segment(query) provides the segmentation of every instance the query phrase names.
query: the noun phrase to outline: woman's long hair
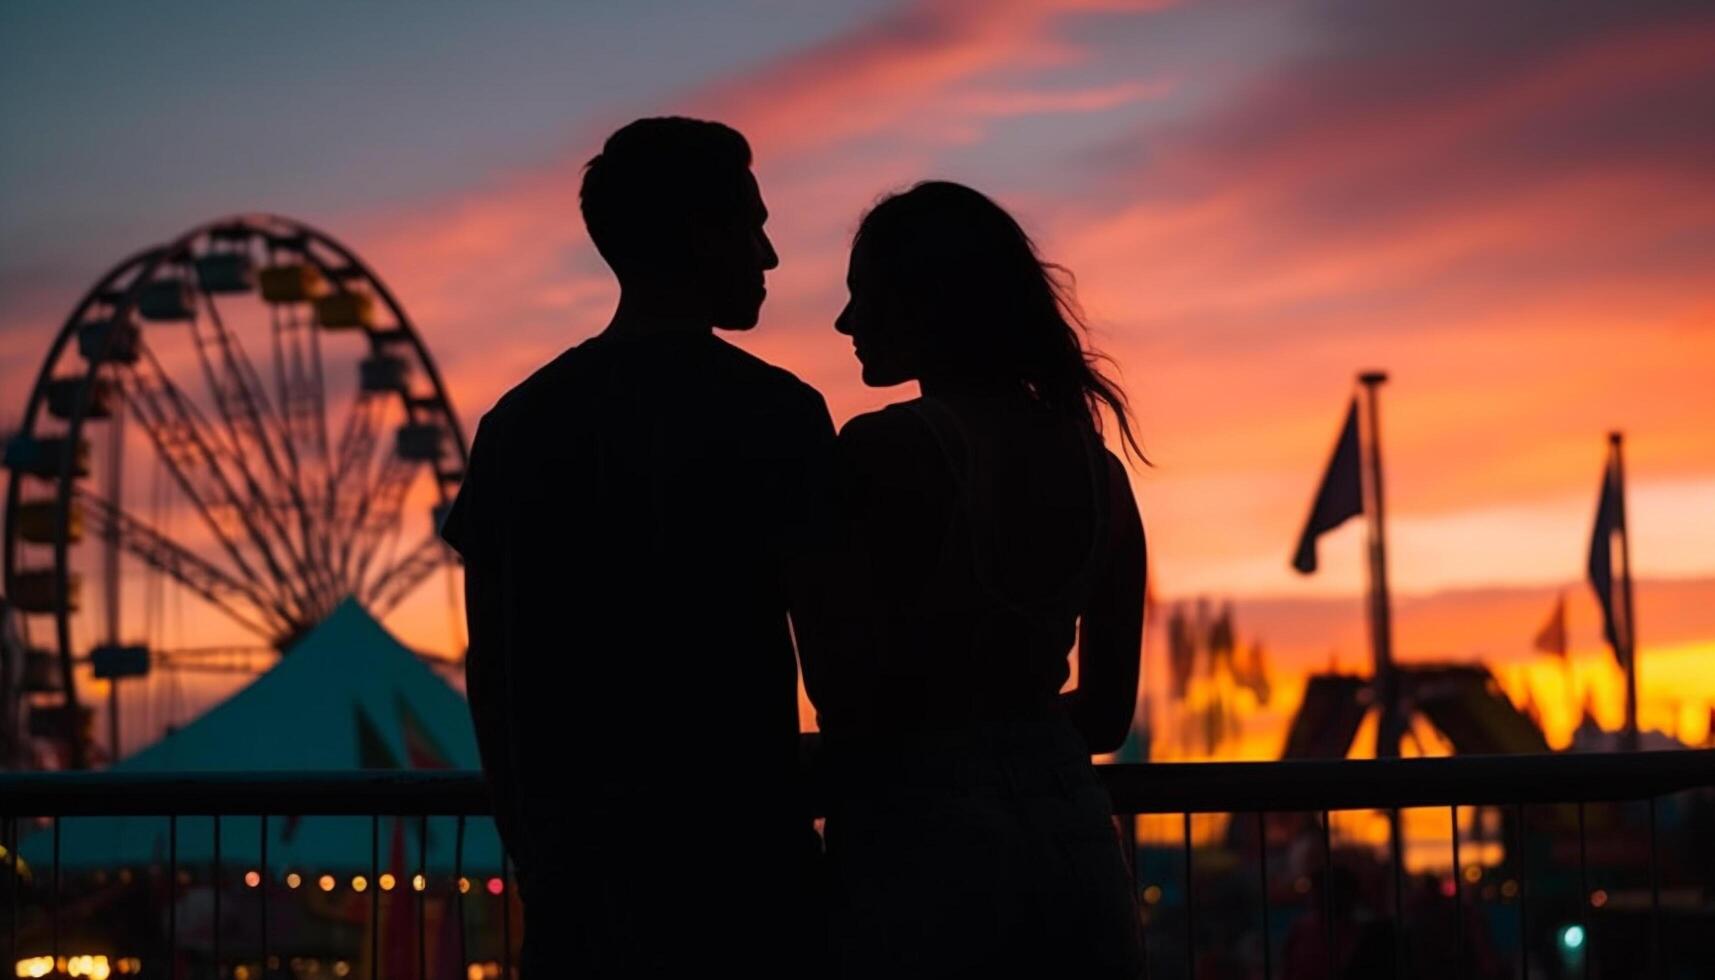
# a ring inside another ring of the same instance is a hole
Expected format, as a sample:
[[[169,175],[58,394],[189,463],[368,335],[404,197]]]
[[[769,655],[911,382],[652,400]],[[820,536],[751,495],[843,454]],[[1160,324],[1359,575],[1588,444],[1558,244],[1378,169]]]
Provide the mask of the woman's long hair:
[[[885,281],[879,284],[920,331],[925,355],[938,370],[1015,378],[1034,398],[1051,409],[1071,414],[1100,432],[1103,406],[1113,416],[1127,451],[1147,462],[1135,433],[1128,401],[1119,385],[1101,369],[1113,361],[1087,345],[1087,327],[1073,297],[1070,272],[1041,258],[1032,240],[1014,218],[990,198],[966,186],[948,181],[927,181],[882,199],[862,218],[853,247],[863,247]]]

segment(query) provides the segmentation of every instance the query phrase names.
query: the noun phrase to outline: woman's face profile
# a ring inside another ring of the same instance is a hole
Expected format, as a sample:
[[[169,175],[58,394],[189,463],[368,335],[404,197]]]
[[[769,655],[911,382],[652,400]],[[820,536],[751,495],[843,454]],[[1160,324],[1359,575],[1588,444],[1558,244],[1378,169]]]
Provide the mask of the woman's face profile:
[[[852,251],[847,276],[849,300],[835,321],[835,330],[853,339],[854,352],[861,365],[863,382],[870,387],[888,387],[918,378],[915,336],[894,294],[887,286],[878,263],[873,260],[872,248],[861,238]]]

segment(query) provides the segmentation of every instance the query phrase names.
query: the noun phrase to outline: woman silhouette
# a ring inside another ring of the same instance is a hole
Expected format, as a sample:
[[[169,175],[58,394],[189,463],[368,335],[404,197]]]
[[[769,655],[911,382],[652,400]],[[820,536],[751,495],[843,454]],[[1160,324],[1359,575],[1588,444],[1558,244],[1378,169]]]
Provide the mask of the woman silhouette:
[[[824,596],[798,624],[807,685],[820,714],[829,803],[826,831],[834,973],[843,977],[1138,977],[1143,969],[1133,894],[1106,797],[1089,763],[1090,752],[1115,750],[1128,732],[1137,686],[1145,574],[1144,535],[1125,469],[1101,440],[1099,408],[1108,410],[1129,448],[1136,450],[1125,399],[1081,341],[1080,321],[1057,267],[1044,264],[1018,222],[987,197],[958,183],[928,182],[883,200],[863,219],[852,248],[848,304],[835,325],[853,340],[866,385],[920,384],[922,397],[851,419],[839,435],[836,472],[840,513],[813,579]],[[1076,644],[1078,686],[1063,693]]]

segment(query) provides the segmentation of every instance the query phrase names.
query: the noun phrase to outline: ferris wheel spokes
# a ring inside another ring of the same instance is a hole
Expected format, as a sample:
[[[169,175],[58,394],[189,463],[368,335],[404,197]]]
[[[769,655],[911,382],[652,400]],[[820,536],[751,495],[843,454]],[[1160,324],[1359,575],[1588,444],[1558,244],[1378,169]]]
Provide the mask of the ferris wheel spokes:
[[[237,465],[241,482],[248,492],[246,506],[266,515],[303,585],[316,595],[316,605],[324,604],[331,585],[319,571],[323,566],[313,553],[316,541],[312,516],[299,476],[295,447],[284,435],[286,430],[267,400],[267,395],[237,336],[226,328],[211,291],[199,287],[200,307],[208,312],[207,328],[193,310],[188,326],[215,406],[223,420],[230,447],[228,455]],[[259,480],[247,461],[258,457],[266,466],[265,476]],[[211,357],[208,349],[214,348],[218,356]]]
[[[396,530],[409,488],[420,471],[420,462],[409,459],[395,450],[385,455],[363,493],[355,525],[349,529],[354,546],[352,582],[360,586],[390,533]]]
[[[406,424],[399,445],[366,468],[379,442],[374,436],[387,402],[365,391],[355,400],[338,472],[326,467],[317,329],[288,310],[275,311],[284,363],[275,365],[288,405],[318,405],[314,413],[291,407],[280,424],[267,424],[277,418],[238,338],[226,329],[213,297],[202,290],[202,303],[158,302],[150,309],[155,319],[188,318],[194,348],[223,426],[210,426],[193,403],[166,375],[150,348],[140,347],[141,357],[125,366],[132,383],[121,390],[141,392],[148,404],[140,413],[167,463],[247,577],[273,579],[276,608],[287,608],[292,621],[314,620],[325,614],[346,594],[362,594],[362,582],[388,531],[397,526],[409,487],[439,444],[424,449],[425,435],[439,436],[443,430],[432,424]],[[341,511],[336,505],[352,475],[369,471],[370,479],[354,493],[356,508]],[[262,271],[309,285],[323,280],[320,276],[277,264]],[[348,326],[365,314],[338,310],[328,320]],[[347,310],[364,311],[368,306],[346,300]],[[172,452],[180,444],[197,448],[197,453]],[[207,324],[197,314],[199,305],[208,310]],[[260,474],[252,459],[267,466]]]
[[[267,591],[289,620],[305,614],[311,607],[310,597],[288,573],[275,549],[280,542],[277,525],[273,536],[261,519],[274,516],[271,507],[246,507],[247,498],[233,486],[232,461],[237,454],[220,439],[188,396],[168,377],[146,344],[139,361],[119,371],[120,389],[127,404],[154,444],[158,457],[229,556],[247,579],[268,585]],[[236,466],[241,478],[249,476],[240,456]],[[256,498],[254,478],[249,478],[252,499]]]
[[[146,522],[117,507],[107,497],[75,490],[83,512],[98,535],[112,533],[123,550],[147,565],[167,575],[216,607],[236,623],[263,639],[271,639],[287,629],[286,623],[269,599],[244,582],[172,541],[169,537]],[[237,602],[248,604],[250,613],[238,607]]]

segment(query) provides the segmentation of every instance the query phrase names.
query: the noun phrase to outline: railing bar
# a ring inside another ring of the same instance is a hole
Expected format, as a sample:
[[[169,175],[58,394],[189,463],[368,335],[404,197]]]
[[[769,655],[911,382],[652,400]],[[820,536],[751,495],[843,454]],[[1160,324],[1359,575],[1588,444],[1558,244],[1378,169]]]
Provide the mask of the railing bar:
[[[1403,860],[1403,820],[1399,808],[1392,808],[1389,812],[1389,831],[1393,886],[1393,907],[1396,965],[1396,975],[1402,977],[1407,976],[1407,937],[1406,924],[1403,912],[1404,879]]]
[[[1324,810],[1321,815],[1322,821],[1322,839],[1324,855],[1323,880],[1322,885],[1326,976],[1331,980],[1335,975],[1335,932],[1333,914],[1333,865],[1331,841],[1331,812]]]
[[[1458,824],[1459,807],[1456,803],[1450,809],[1450,825],[1452,849],[1452,869],[1454,889],[1454,905],[1453,914],[1455,929],[1455,973],[1462,976],[1466,973],[1465,939],[1463,897],[1463,870],[1460,853],[1460,836]]]
[[[1269,898],[1268,863],[1266,824],[1266,811],[1259,810],[1256,814],[1257,820],[1258,861],[1259,881],[1261,889],[1261,930],[1263,965],[1263,980],[1272,980],[1272,967]]]
[[[168,923],[169,957],[168,976],[173,980],[177,980],[178,973],[177,923],[178,882],[177,845],[177,814],[168,814],[169,843],[168,896]]]
[[[502,977],[506,980],[513,980],[512,957],[512,919],[511,912],[513,891],[510,870],[510,858],[503,846],[501,863],[502,899],[501,905],[503,934],[502,965]]]
[[[371,814],[371,863],[370,867],[371,901],[370,929],[371,963],[371,980],[377,980],[380,976],[380,902],[381,890],[379,880],[379,843],[381,818],[379,814]]]
[[[1515,838],[1516,854],[1515,869],[1517,877],[1517,911],[1520,942],[1520,980],[1529,980],[1529,946],[1528,919],[1526,906],[1528,890],[1527,862],[1524,843],[1525,831],[1525,812],[1523,804],[1515,804]]]
[[[1115,814],[1116,831],[1120,833],[1125,864],[1134,886],[1137,882],[1138,876],[1137,851],[1137,819],[1136,814]]]
[[[20,922],[18,864],[18,841],[19,837],[18,820],[16,816],[7,817],[7,844],[11,874],[10,889],[10,914],[9,918],[10,934],[9,938],[10,954],[9,962],[14,964],[18,962]]]
[[[1266,807],[1273,813],[1486,805],[1636,802],[1715,784],[1715,748],[1661,752],[1363,760],[1303,760],[1255,762],[1105,764],[1097,769],[1118,811],[1138,814],[1231,813]],[[214,778],[205,773],[0,773],[0,816],[161,816],[181,809],[188,793],[219,792],[207,808],[226,816],[276,814],[314,800],[311,816],[366,816],[376,813],[484,816],[491,804],[479,772],[478,771],[246,773]]]
[[[428,980],[427,960],[426,913],[427,869],[427,845],[429,818],[424,814],[419,821],[419,857],[417,874],[422,877],[423,885],[422,889],[417,889],[417,880],[413,878],[412,884],[416,897],[416,907],[418,950],[418,980]]]
[[[222,818],[218,814],[213,816],[211,883],[212,897],[212,925],[211,940],[213,965],[216,980],[220,980],[222,973],[221,907],[222,875],[222,849],[221,830]]]
[[[1192,814],[1188,811],[1182,814],[1183,824],[1183,835],[1186,953],[1186,975],[1195,980],[1196,947],[1195,932],[1195,911],[1193,869]]]
[[[269,818],[264,814],[259,818],[260,830],[259,890],[260,904],[260,959],[259,974],[266,979],[269,951],[269,885],[268,846],[269,834],[268,830]]]
[[[1584,942],[1580,948],[1583,956],[1583,973],[1585,980],[1589,980],[1592,948],[1594,944],[1588,919],[1588,910],[1590,898],[1588,879],[1587,843],[1585,811],[1585,803],[1581,801],[1577,805],[1577,817],[1579,852],[1580,891],[1577,902],[1579,913],[1579,924],[1584,937]]]
[[[1145,979],[1154,975],[1151,965],[1151,942],[1150,915],[1144,914],[1140,915],[1139,940],[1142,961],[1142,975]]]
[[[51,955],[56,965],[60,957],[61,854],[61,816],[55,815],[52,819],[53,846],[52,851],[52,910],[50,918],[50,945]]]
[[[1663,959],[1661,955],[1661,925],[1660,884],[1657,819],[1657,802],[1655,796],[1648,799],[1651,890],[1651,915],[1650,919],[1651,939],[1651,973],[1659,979],[1663,974]]]
[[[453,879],[457,919],[457,928],[459,959],[459,977],[467,974],[469,961],[467,943],[465,886],[462,860],[466,826],[466,817],[461,814],[456,819]]]
[[[1145,977],[1148,972],[1148,933],[1140,884],[1140,872],[1137,857],[1137,816],[1130,813],[1114,813],[1115,831],[1121,842],[1122,856],[1126,870],[1136,917],[1138,949]]]

